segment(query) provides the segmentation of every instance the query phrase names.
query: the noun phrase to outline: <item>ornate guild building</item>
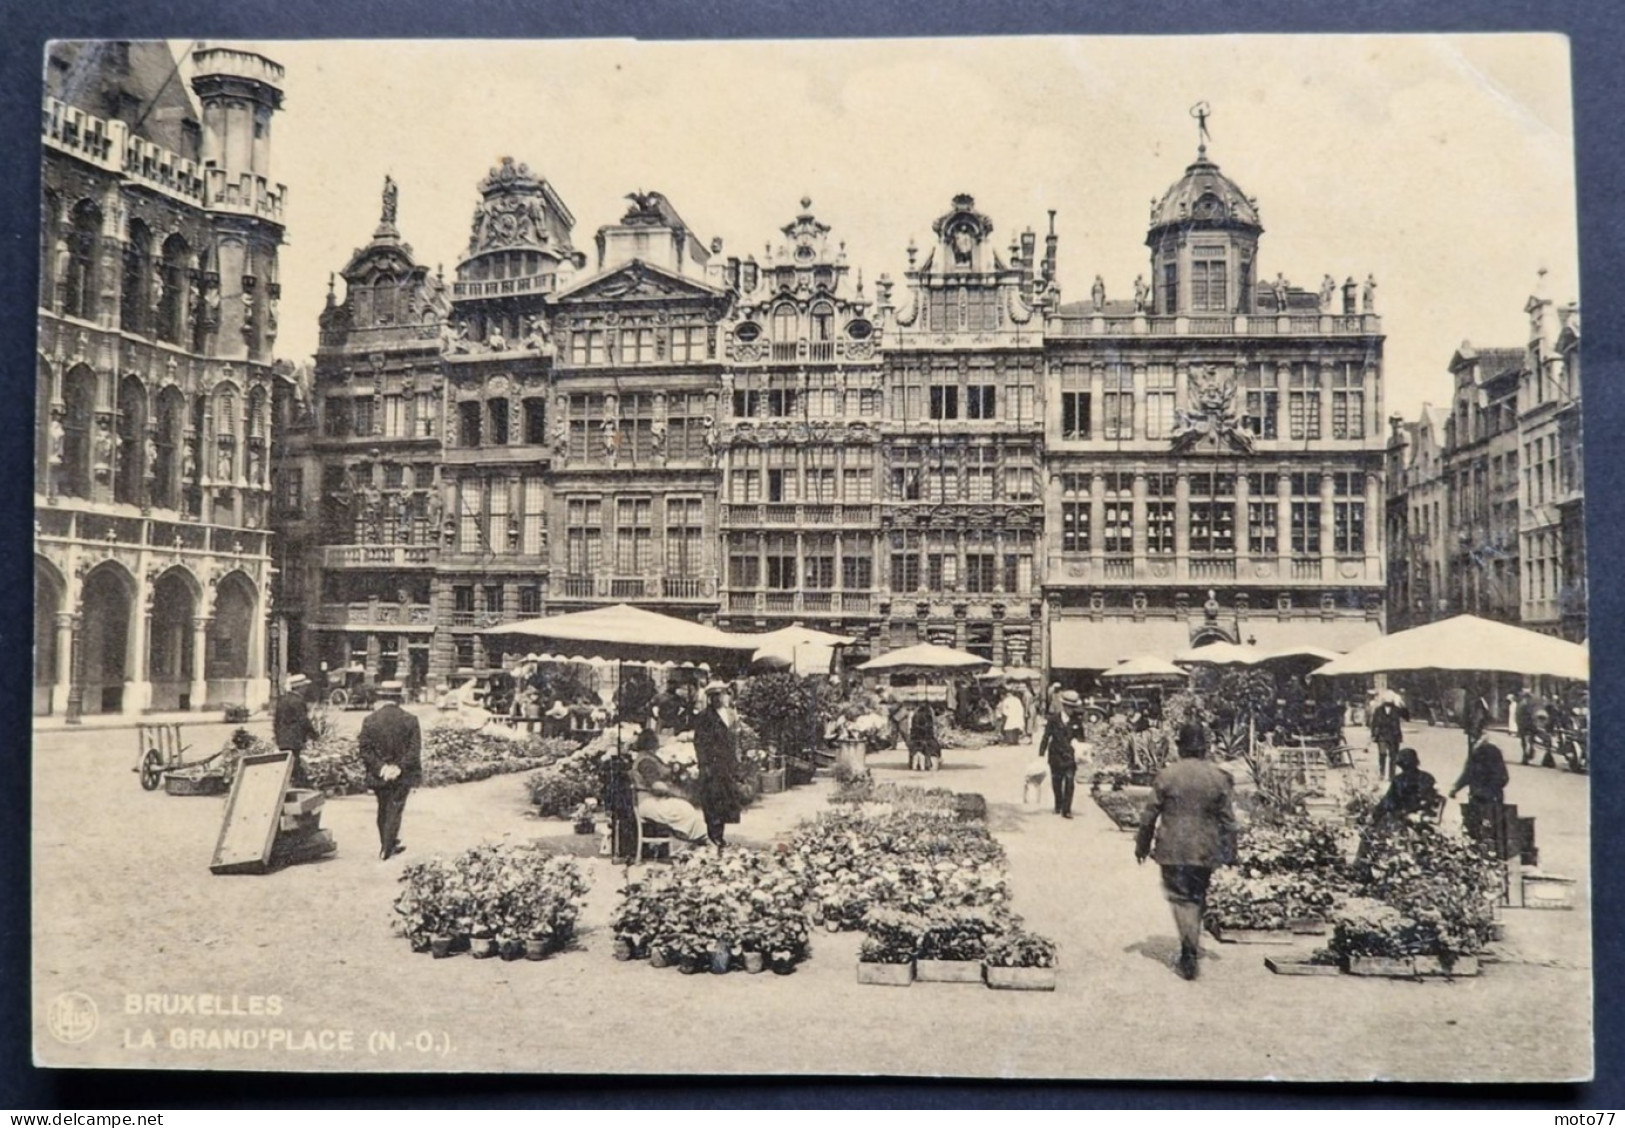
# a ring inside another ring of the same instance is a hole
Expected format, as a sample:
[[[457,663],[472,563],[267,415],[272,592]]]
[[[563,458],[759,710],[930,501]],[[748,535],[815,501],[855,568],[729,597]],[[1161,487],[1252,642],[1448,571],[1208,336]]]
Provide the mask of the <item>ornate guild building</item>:
[[[1378,633],[1382,603],[1382,332],[1374,307],[1375,281],[1338,283],[1328,274],[1316,291],[1293,286],[1282,276],[1260,283],[1260,208],[1206,156],[1205,145],[1181,178],[1151,205],[1149,275],[1135,279],[1132,299],[1111,299],[1098,275],[1088,301],[1061,305],[1047,323],[1046,364],[1053,397],[1046,405],[1046,597],[1049,608],[1053,668],[1096,671],[1135,654],[1168,655],[1215,638],[1277,649],[1302,643],[1345,650]]]
[[[266,702],[271,565],[268,529],[272,419],[290,390],[271,364],[281,295],[277,268],[286,191],[269,174],[273,118],[281,105],[283,69],[262,54],[203,46],[191,51],[191,88],[177,78],[181,64],[161,42],[56,43],[49,52],[44,110],[36,417],[35,713],[132,713]]]
[[[506,620],[626,601],[751,632],[799,622],[853,635],[871,653],[928,640],[965,648],[1003,666],[1051,668],[1084,678],[1136,653],[1167,654],[1210,639],[1347,647],[1378,631],[1382,588],[1381,323],[1374,310],[1375,284],[1259,282],[1259,210],[1204,151],[1152,208],[1149,269],[1127,298],[1109,298],[1099,277],[1086,300],[1061,304],[1054,212],[1043,240],[1029,228],[999,248],[992,219],[962,194],[933,222],[930,247],[909,246],[900,285],[881,274],[871,294],[807,199],[762,256],[722,257],[720,240],[703,243],[660,192],[632,192],[623,219],[596,232],[594,264],[572,246],[573,217],[547,181],[507,158],[481,182],[469,248],[449,288],[400,241],[392,182],[372,242],[353,255],[323,316],[310,413],[294,421],[278,472],[278,512],[287,532],[284,595],[290,662],[426,686],[491,664],[479,630]]]

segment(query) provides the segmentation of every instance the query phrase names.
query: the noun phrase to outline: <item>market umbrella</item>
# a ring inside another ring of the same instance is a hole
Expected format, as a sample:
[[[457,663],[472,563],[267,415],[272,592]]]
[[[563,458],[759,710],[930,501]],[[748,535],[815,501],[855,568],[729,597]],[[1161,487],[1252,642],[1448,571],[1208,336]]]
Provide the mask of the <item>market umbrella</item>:
[[[1174,656],[1174,662],[1189,664],[1205,664],[1225,666],[1254,666],[1265,658],[1266,653],[1253,646],[1219,641],[1181,651]]]
[[[743,656],[761,645],[755,636],[732,634],[698,623],[622,604],[600,608],[508,623],[483,631],[487,637],[545,640],[549,647],[569,656],[637,662],[656,662],[668,659],[693,658],[697,653],[713,657],[729,653]]]
[[[774,668],[789,669],[799,673],[830,673],[839,648],[850,645],[856,640],[852,637],[834,634],[795,624],[775,631],[753,636],[759,644],[753,656],[753,664],[773,664]]]
[[[941,672],[978,670],[992,665],[987,659],[952,648],[930,643],[922,643],[883,654],[857,667],[862,672]]]
[[[1187,675],[1187,671],[1169,661],[1149,655],[1142,655],[1123,661],[1117,666],[1103,672],[1099,676],[1104,678],[1131,680],[1184,679]]]
[[[1319,665],[1333,661],[1342,656],[1340,652],[1311,645],[1299,645],[1266,652],[1260,660],[1261,663],[1278,664]]]
[[[1547,676],[1580,681],[1589,681],[1589,655],[1585,647],[1512,625],[1465,614],[1377,638],[1324,665],[1314,673],[1320,676],[1354,675],[1412,671],[1492,672],[1533,676]]]

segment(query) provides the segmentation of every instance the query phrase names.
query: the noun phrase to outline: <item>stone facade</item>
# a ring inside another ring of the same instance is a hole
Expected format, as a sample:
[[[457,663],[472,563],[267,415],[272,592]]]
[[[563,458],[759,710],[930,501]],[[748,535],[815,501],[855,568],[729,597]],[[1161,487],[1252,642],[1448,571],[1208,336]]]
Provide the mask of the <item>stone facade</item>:
[[[270,584],[269,493],[273,430],[292,390],[272,361],[281,295],[277,272],[285,191],[269,175],[272,120],[281,103],[282,67],[261,55],[222,47],[195,50],[190,95],[175,75],[179,65],[163,43],[54,43],[48,61],[44,118],[36,408],[35,713],[130,713],[266,702]]]
[[[1530,328],[1527,346],[1478,350],[1465,341],[1450,363],[1455,389],[1448,414],[1426,406],[1418,422],[1391,419],[1388,483],[1390,629],[1396,629],[1464,613],[1513,622],[1578,642],[1586,637],[1586,588],[1578,305],[1559,306],[1538,293],[1525,306]]]
[[[1351,645],[1378,630],[1382,584],[1382,338],[1372,282],[1323,283],[1318,292],[1258,279],[1259,209],[1203,153],[1155,205],[1147,240],[1152,262],[1127,299],[1110,299],[1098,278],[1087,301],[1061,304],[1054,214],[1041,251],[1030,228],[998,248],[993,220],[962,194],[933,222],[931,247],[910,246],[901,282],[879,275],[870,294],[808,199],[759,262],[702,242],[660,192],[632,192],[624,219],[597,232],[593,269],[570,243],[573,219],[546,181],[506,159],[481,185],[469,251],[448,294],[398,240],[389,203],[378,235],[343,271],[346,293],[324,316],[311,423],[288,446],[338,517],[312,534],[305,506],[303,616],[323,626],[305,657],[400,676],[406,650],[421,654],[410,675],[421,684],[489,664],[479,628],[515,618],[628,601],[749,631],[801,622],[853,635],[870,654],[926,639],[963,647],[1003,665],[1092,671],[1140,651],[1164,654],[1210,637]],[[331,420],[360,389],[368,431]],[[427,414],[395,420],[408,381]],[[380,491],[383,518],[363,516]],[[396,297],[375,297],[380,275]]]

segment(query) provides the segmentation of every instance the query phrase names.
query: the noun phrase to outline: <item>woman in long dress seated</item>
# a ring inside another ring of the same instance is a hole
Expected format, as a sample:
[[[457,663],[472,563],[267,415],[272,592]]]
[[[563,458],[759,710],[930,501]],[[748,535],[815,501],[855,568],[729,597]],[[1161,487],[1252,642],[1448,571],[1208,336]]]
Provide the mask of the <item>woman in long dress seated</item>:
[[[1392,765],[1395,773],[1392,777],[1387,791],[1373,812],[1373,821],[1378,822],[1415,815],[1436,817],[1443,801],[1436,788],[1435,777],[1421,769],[1417,752],[1413,748],[1405,747],[1394,752]]]
[[[655,755],[658,739],[651,729],[646,729],[633,746],[634,760],[631,775],[635,793],[635,812],[638,817],[666,826],[676,836],[686,841],[698,843],[707,840],[707,827],[700,809],[681,794],[669,768]]]

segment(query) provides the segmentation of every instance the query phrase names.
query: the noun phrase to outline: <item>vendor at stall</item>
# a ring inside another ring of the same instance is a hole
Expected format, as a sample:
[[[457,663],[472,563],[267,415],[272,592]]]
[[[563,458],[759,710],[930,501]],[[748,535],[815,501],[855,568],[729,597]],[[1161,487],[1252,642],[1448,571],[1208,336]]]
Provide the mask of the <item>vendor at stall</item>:
[[[663,825],[678,837],[693,843],[704,842],[707,837],[706,821],[697,806],[682,795],[669,767],[656,756],[659,739],[644,740],[640,737],[637,743],[631,775],[635,798],[635,812],[638,817]],[[645,735],[654,735],[645,729]]]
[[[737,720],[731,701],[731,689],[725,682],[712,682],[706,688],[707,707],[694,721],[694,746],[697,760],[698,780],[697,788],[707,832],[712,842],[721,847],[725,845],[725,828],[728,823],[738,823],[744,802],[738,786]]]

